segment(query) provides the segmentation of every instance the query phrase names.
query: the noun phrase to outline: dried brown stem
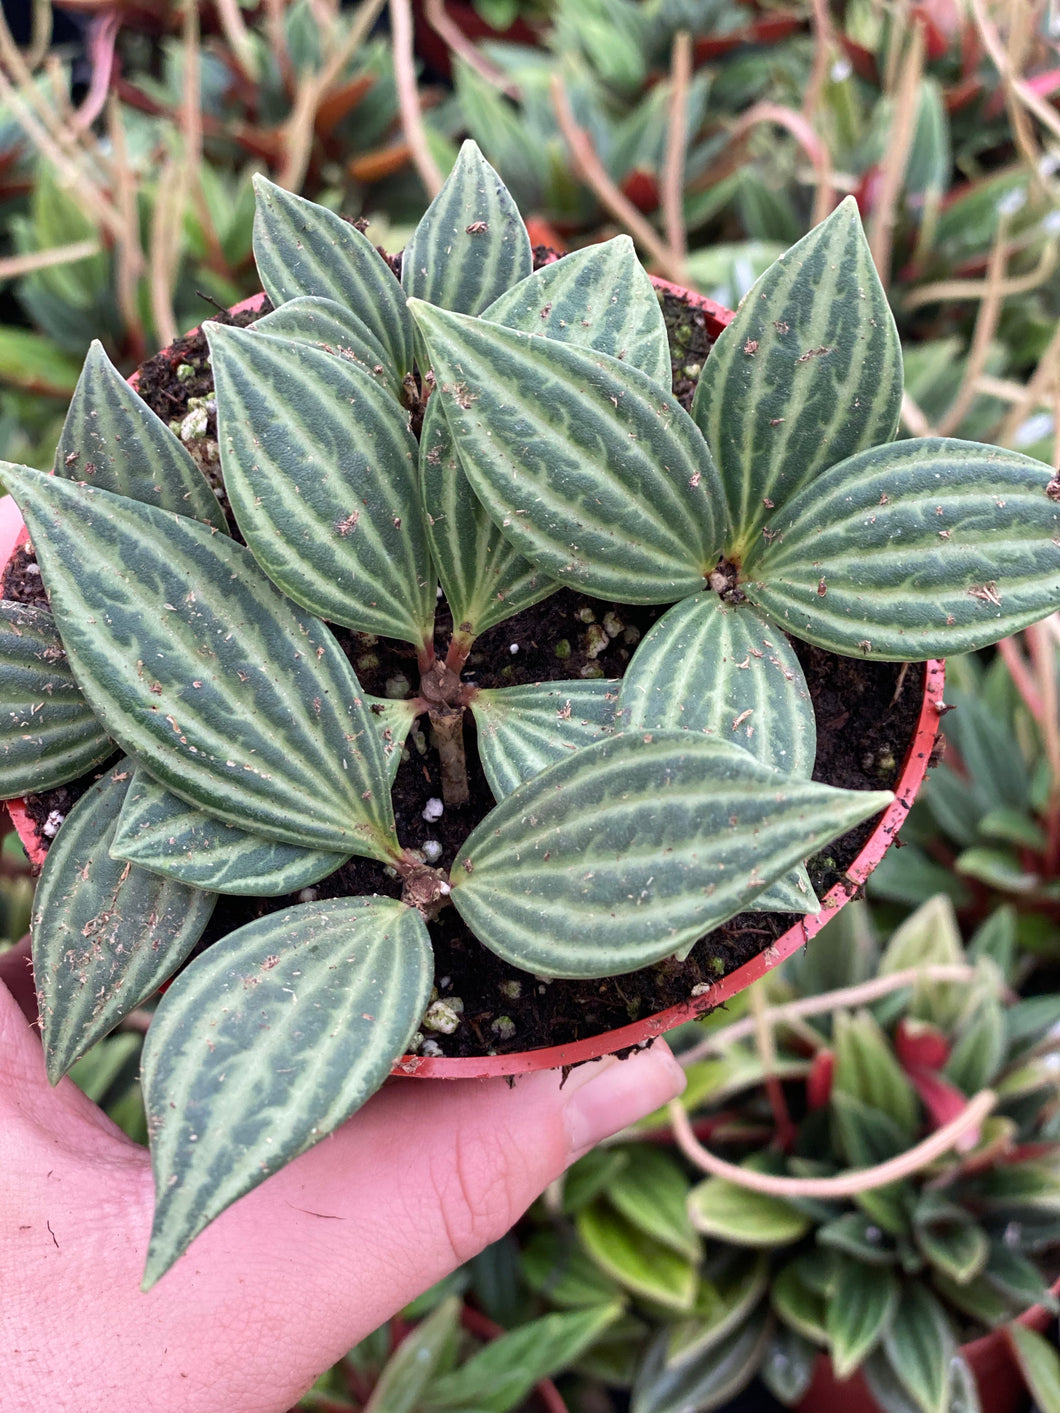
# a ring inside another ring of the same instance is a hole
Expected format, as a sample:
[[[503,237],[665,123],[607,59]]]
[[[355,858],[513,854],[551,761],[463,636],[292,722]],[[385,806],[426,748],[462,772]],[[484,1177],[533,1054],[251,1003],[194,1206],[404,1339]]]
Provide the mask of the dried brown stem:
[[[869,245],[880,278],[885,288],[889,285],[894,227],[896,223],[898,203],[915,132],[917,109],[917,96],[923,72],[925,45],[923,25],[915,22],[911,28],[893,97],[893,116],[885,157],[881,167],[881,179],[875,208],[870,222]]]
[[[443,176],[431,151],[422,117],[417,86],[413,42],[413,24],[409,0],[390,0],[393,63],[402,128],[419,175],[431,199],[437,195],[443,184]]]
[[[975,979],[979,974],[975,967],[960,963],[946,964],[939,963],[905,969],[858,984],[768,1008],[765,1013],[773,1028],[785,1025],[791,1020],[826,1014],[836,1010],[867,1005],[887,995],[920,982],[967,982]],[[710,1033],[701,1041],[680,1055],[681,1065],[687,1066],[712,1054],[720,1054],[727,1047],[754,1034],[754,1020],[745,1018]]]
[[[671,263],[671,277],[679,284],[686,283],[687,232],[684,216],[684,180],[687,139],[688,98],[692,72],[692,45],[690,32],[682,30],[674,38],[671,65],[671,88],[669,100],[669,117],[660,193],[664,225]]]
[[[488,83],[511,98],[517,96],[517,90],[498,67],[491,63],[469,39],[447,13],[444,7],[444,0],[425,0],[424,13],[427,21],[443,40],[451,52]]]
[[[447,805],[456,806],[466,804],[469,799],[469,791],[464,736],[464,713],[462,708],[447,708],[439,707],[431,709],[429,717],[439,755],[443,801]]]
[[[1008,252],[1008,217],[1001,215],[989,259],[984,294],[978,309],[971,344],[957,393],[946,413],[939,421],[937,430],[940,436],[949,436],[955,432],[978,396],[977,378],[984,371],[992,342],[998,326],[1003,298],[1004,275]]]
[[[672,263],[672,252],[664,241],[636,207],[624,195],[605,170],[587,133],[578,126],[560,75],[552,74],[550,89],[554,109],[560,129],[568,145],[576,171],[591,189],[601,203],[627,230],[635,242],[649,254],[660,274],[669,274]]]
[[[703,1171],[752,1191],[782,1198],[835,1198],[848,1197],[895,1183],[918,1172],[974,1134],[995,1106],[998,1097],[991,1090],[982,1090],[970,1101],[957,1117],[902,1154],[872,1167],[852,1170],[832,1177],[806,1178],[776,1176],[739,1166],[719,1158],[704,1147],[696,1137],[684,1108],[677,1100],[670,1103],[669,1112],[676,1140],[683,1153]]]

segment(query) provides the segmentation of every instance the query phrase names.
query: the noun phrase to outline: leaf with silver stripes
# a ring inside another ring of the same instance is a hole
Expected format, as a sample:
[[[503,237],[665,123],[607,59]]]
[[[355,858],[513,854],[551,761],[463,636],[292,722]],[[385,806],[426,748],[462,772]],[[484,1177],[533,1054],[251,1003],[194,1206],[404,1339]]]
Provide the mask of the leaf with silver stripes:
[[[528,333],[536,333],[571,344],[604,352],[648,375],[668,392],[671,388],[671,361],[665,322],[657,293],[636,255],[631,237],[624,235],[570,254],[539,269],[500,296],[482,312],[482,318]]]
[[[575,588],[633,603],[669,602],[700,590],[717,561],[722,533],[713,516],[722,495],[710,453],[698,429],[677,402],[646,375],[605,354],[530,335],[411,300],[410,308],[428,344],[444,409],[464,471],[483,505],[510,542],[543,572]]]
[[[392,786],[400,765],[406,740],[418,713],[411,700],[378,698],[365,693],[363,699],[369,711],[371,720],[380,737],[387,776]]]
[[[109,852],[135,764],[127,758],[89,788],[67,816],[45,860],[34,899],[33,954],[49,1080],[55,1084],[71,1065],[177,970],[197,942],[214,909],[216,895],[164,879],[147,870],[111,857]]]
[[[307,343],[353,363],[368,373],[401,402],[403,391],[402,378],[396,369],[390,352],[362,318],[332,299],[307,296],[290,300],[249,326],[256,332]]]
[[[895,435],[902,396],[902,363],[898,333],[863,233],[855,201],[848,196],[831,215],[777,260],[746,294],[731,324],[722,332],[706,360],[693,405],[693,415],[712,449],[724,489],[732,530],[726,553],[737,561],[748,554],[764,527],[772,527],[792,496],[815,480],[824,469],[864,448],[889,441]]]
[[[308,345],[217,324],[208,331],[218,407],[218,435],[224,479],[237,522],[254,556],[271,579],[293,600],[328,621],[406,641],[421,649],[431,638],[436,595],[417,476],[418,445],[407,428],[408,416],[364,370]]]
[[[530,274],[533,261],[528,233],[513,200],[494,168],[486,161],[474,141],[465,139],[450,174],[419,222],[402,256],[402,285],[407,295],[448,309],[474,315],[486,308],[497,296]]]
[[[55,457],[55,474],[183,514],[227,533],[225,516],[205,476],[183,444],[112,366],[98,339],[91,343],[65,420]]]
[[[110,848],[111,855],[193,887],[231,895],[275,897],[292,893],[330,874],[346,861],[347,854],[312,850],[265,839],[227,824],[181,800],[159,785],[141,766],[136,768]]]
[[[638,646],[621,681],[618,716],[621,730],[681,729],[704,733],[743,747],[759,761],[786,774],[807,778],[812,774],[816,750],[816,724],[809,690],[799,660],[781,632],[748,604],[730,605],[713,593],[701,593],[676,604],[655,623]]]
[[[758,607],[794,635],[838,653],[887,660],[920,660],[967,652],[992,644],[1060,608],[1060,503],[1052,499],[1049,467],[1020,453],[957,440],[934,438],[902,441],[864,451],[833,467],[786,506],[775,523],[777,534],[747,558],[742,588]]]
[[[747,907],[774,881],[819,847],[889,805],[891,792],[853,792],[778,775],[741,748],[687,731],[627,732],[586,746],[510,793],[475,829],[460,850],[452,868],[452,901],[481,942],[512,963],[537,975],[570,978],[624,974],[674,954],[686,954],[699,937]]]
[[[415,1031],[429,999],[434,967],[429,938],[422,916],[396,900],[372,896],[300,905],[252,922],[212,945],[179,976],[161,1001],[144,1046],[142,1076],[155,1179],[156,1207],[143,1286],[153,1285],[218,1214],[346,1121],[379,1087]]]
[[[6,799],[51,788],[75,779],[114,753],[115,747],[86,701],[72,673],[51,614],[44,608],[2,599],[0,603],[0,798]]]
[[[666,612],[640,643],[623,677],[617,717],[621,729],[683,729],[706,733],[742,746],[757,759],[783,773],[810,779],[816,752],[816,726],[812,703],[801,665],[783,635],[748,604],[730,605],[711,592],[689,597]],[[757,911],[816,913],[821,909],[805,867],[801,864],[754,901]]]
[[[497,689],[478,689],[471,698],[471,709],[476,723],[478,754],[495,799],[499,801],[554,762],[562,760],[581,747],[599,739],[613,727],[619,682],[602,679],[536,683]]]
[[[254,256],[264,289],[275,306],[304,295],[332,299],[364,321],[388,351],[400,377],[411,371],[413,362],[413,330],[400,282],[366,236],[336,213],[281,188],[259,174],[253,178],[256,199],[253,238]]]
[[[69,660],[90,705],[105,729],[171,792],[239,828],[290,844],[390,860],[399,852],[382,749],[352,669],[325,624],[295,609],[258,568],[249,550],[185,517],[20,467],[5,479],[28,524]]]
[[[430,547],[454,622],[454,636],[466,645],[483,632],[555,592],[560,586],[524,558],[497,528],[470,487],[457,456],[440,398],[432,396],[428,402],[420,437],[420,481]]]

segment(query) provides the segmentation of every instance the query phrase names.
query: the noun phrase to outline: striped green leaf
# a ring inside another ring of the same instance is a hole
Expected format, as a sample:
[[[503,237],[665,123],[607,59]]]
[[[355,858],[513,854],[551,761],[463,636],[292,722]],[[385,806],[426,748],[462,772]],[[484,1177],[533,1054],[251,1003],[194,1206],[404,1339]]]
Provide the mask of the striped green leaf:
[[[1060,504],[1048,497],[1049,468],[1019,453],[957,440],[932,438],[903,441],[865,451],[832,468],[784,508],[772,540],[757,547],[745,564],[747,597],[795,635],[836,652],[888,660],[918,660],[966,652],[991,644],[1060,608]]]
[[[113,754],[114,746],[87,703],[71,671],[51,614],[46,609],[3,599],[0,603],[0,798],[6,799],[48,789],[75,779]]]
[[[732,606],[709,591],[682,600],[660,618],[638,646],[622,678],[618,709],[622,729],[682,729],[705,733],[743,747],[764,764],[790,775],[810,777],[816,753],[816,728],[812,703],[801,665],[783,635],[749,605]]]
[[[418,447],[407,426],[407,415],[364,370],[311,346],[216,324],[208,332],[217,395],[219,442],[225,483],[240,530],[264,571],[291,599],[331,622],[421,645],[430,640],[436,597],[417,476]]]
[[[226,894],[260,896],[284,896],[319,880],[343,864],[348,855],[312,850],[261,838],[227,824],[177,798],[152,779],[142,767],[136,768],[110,848],[112,858],[128,861],[193,887]]]
[[[482,318],[528,333],[536,333],[574,345],[604,352],[642,371],[669,392],[671,385],[671,362],[666,327],[658,296],[638,258],[630,236],[624,235],[570,254],[538,270],[501,295],[483,311]]]
[[[48,853],[35,893],[32,929],[34,970],[39,994],[48,1075],[53,1084],[93,1045],[179,968],[199,938],[213,910],[217,895],[163,879],[147,870],[110,857],[109,850],[133,772],[133,761],[124,759],[82,796],[67,817]]]
[[[397,851],[386,766],[354,673],[326,626],[295,609],[266,578],[247,550],[188,518],[21,468],[6,479],[32,534],[64,645],[86,698],[105,729],[170,791],[230,824],[281,842],[390,860]]]
[[[710,1298],[705,1310],[697,1310],[690,1318],[670,1324],[665,1365],[671,1367],[686,1363],[717,1346],[742,1324],[767,1290],[770,1282],[770,1260],[764,1251],[751,1256],[745,1248],[719,1243],[713,1247],[701,1274],[709,1285]]]
[[[946,1413],[951,1379],[951,1363],[956,1352],[956,1342],[946,1311],[923,1283],[908,1280],[903,1286],[901,1296],[892,1320],[883,1333],[882,1347],[900,1385],[923,1413]]]
[[[476,722],[478,753],[488,782],[496,800],[500,800],[548,766],[608,733],[613,724],[619,684],[601,679],[577,680],[528,684],[508,688],[476,690],[470,707]]]
[[[720,503],[720,488],[707,445],[681,405],[643,373],[601,353],[526,334],[412,301],[409,306],[428,345],[444,409],[463,468],[477,496],[514,546],[545,573],[573,587],[627,602],[668,602],[698,591],[717,561],[723,531],[715,523],[713,507]]]
[[[1054,1345],[1042,1334],[1017,1322],[1008,1324],[1005,1332],[1025,1382],[1043,1413],[1060,1413],[1060,1358]]]
[[[693,1307],[698,1283],[696,1258],[664,1246],[621,1213],[599,1200],[580,1210],[575,1219],[579,1242],[601,1270],[627,1289],[667,1309],[685,1313]]]
[[[111,364],[99,342],[92,341],[64,423],[55,458],[56,474],[185,515],[227,533],[226,518],[209,483],[184,445],[134,391]]]
[[[307,296],[290,300],[255,322],[251,327],[257,332],[310,344],[349,361],[371,375],[400,402],[403,392],[402,379],[387,348],[365,321],[351,310],[328,298]]]
[[[402,285],[407,295],[452,310],[473,315],[480,313],[500,294],[530,274],[532,266],[531,246],[526,227],[507,188],[472,140],[465,140],[450,174],[418,224],[405,249],[402,260]]]
[[[851,197],[766,271],[744,298],[734,319],[716,341],[697,387],[692,413],[711,447],[722,480],[733,531],[726,552],[737,561],[747,555],[763,527],[774,526],[778,510],[826,468],[864,448],[889,441],[896,432],[902,393],[901,351],[897,331],[862,230],[855,200]]]
[[[400,377],[411,371],[413,362],[413,331],[401,285],[375,247],[353,224],[325,208],[281,188],[259,174],[253,178],[256,198],[253,239],[254,256],[263,286],[274,306],[305,295],[331,299],[356,314],[385,346]]]
[[[679,602],[655,624],[638,647],[622,679],[617,717],[622,729],[683,729],[706,733],[742,746],[763,763],[806,780],[811,777],[816,749],[816,728],[812,703],[801,665],[784,637],[749,605],[730,606],[713,593],[702,593]],[[801,864],[784,879],[780,879],[755,901],[756,910],[817,913],[820,906],[805,869]]]
[[[440,397],[429,399],[420,436],[420,481],[430,546],[458,637],[469,641],[560,588],[519,553],[495,525],[472,490],[455,451]]]
[[[690,1220],[697,1231],[732,1244],[754,1248],[774,1248],[792,1244],[804,1236],[811,1226],[810,1218],[787,1201],[748,1189],[720,1177],[709,1177],[692,1189],[688,1201]]]
[[[700,936],[744,908],[772,882],[818,847],[885,807],[893,798],[889,792],[851,792],[779,776],[738,747],[687,732],[624,733],[585,747],[542,772],[507,796],[468,837],[452,867],[452,899],[480,941],[510,962],[536,974],[561,978],[623,974],[690,948]]]
[[[411,700],[377,698],[364,693],[364,699],[374,725],[380,736],[388,781],[392,786],[401,762],[404,745],[417,714],[414,704]]]
[[[850,1376],[879,1342],[894,1316],[899,1298],[899,1282],[893,1270],[887,1267],[866,1265],[851,1257],[839,1257],[836,1284],[826,1305],[826,1323],[832,1360],[837,1379],[842,1380]]]
[[[637,1373],[631,1396],[631,1413],[683,1413],[687,1410],[704,1413],[724,1407],[752,1380],[763,1358],[773,1330],[773,1324],[767,1303],[762,1301],[724,1343],[709,1348],[695,1359],[676,1365],[666,1363],[667,1331],[663,1328],[650,1345]]]
[[[372,896],[301,905],[252,922],[211,946],[179,976],[160,1003],[143,1049],[142,1076],[156,1186],[156,1207],[144,1285],[156,1282],[203,1229],[228,1206],[343,1123],[378,1088],[416,1029],[429,997],[433,968],[429,937],[421,915],[395,900]]]

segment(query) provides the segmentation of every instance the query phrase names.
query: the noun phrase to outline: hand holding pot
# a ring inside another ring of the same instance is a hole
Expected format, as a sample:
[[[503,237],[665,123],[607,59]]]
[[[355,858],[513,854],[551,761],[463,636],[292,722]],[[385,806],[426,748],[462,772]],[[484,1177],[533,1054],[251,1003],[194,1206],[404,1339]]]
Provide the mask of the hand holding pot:
[[[683,1088],[683,1075],[663,1042],[625,1062],[610,1058],[574,1069],[561,1089],[555,1070],[524,1077],[511,1088],[501,1079],[426,1085],[392,1081],[350,1121],[226,1212],[148,1295],[139,1291],[153,1203],[148,1153],[125,1137],[68,1078],[52,1089],[46,1080],[40,1042],[6,986],[0,983],[0,1377],[12,1407],[47,1407],[55,1413],[130,1413],[157,1406],[171,1413],[207,1413],[222,1406],[248,1413],[283,1413],[336,1358],[416,1295],[502,1234],[552,1179],[596,1142],[656,1108]]]

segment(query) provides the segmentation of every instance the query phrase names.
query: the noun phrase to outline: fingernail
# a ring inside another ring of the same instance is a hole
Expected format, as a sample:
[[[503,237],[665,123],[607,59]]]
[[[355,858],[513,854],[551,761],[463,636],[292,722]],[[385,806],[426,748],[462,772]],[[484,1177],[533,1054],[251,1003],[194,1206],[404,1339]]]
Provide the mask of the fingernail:
[[[573,1161],[599,1142],[644,1117],[682,1092],[686,1082],[684,1073],[664,1041],[657,1041],[651,1048],[621,1060],[613,1056],[583,1065],[569,1075],[565,1089],[564,1117]]]

